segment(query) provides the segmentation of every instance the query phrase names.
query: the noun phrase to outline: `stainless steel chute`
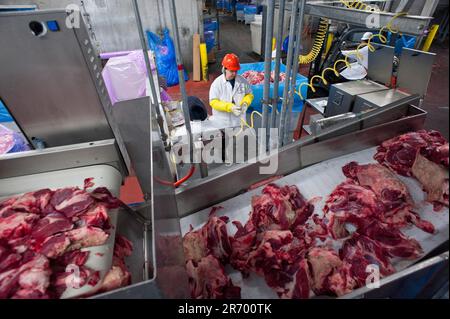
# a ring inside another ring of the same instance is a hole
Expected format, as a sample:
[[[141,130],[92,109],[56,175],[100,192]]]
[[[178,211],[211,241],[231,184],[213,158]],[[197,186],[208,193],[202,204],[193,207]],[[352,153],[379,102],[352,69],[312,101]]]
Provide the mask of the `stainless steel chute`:
[[[46,148],[11,154],[0,157],[0,185],[6,185],[12,181],[20,180],[23,186],[14,190],[16,194],[30,191],[33,184],[27,182],[48,174],[58,177],[65,186],[82,186],[80,180],[104,167],[109,168],[95,175],[98,185],[107,186],[117,195],[125,177],[135,173],[146,196],[146,202],[139,207],[123,209],[117,215],[117,232],[126,236],[134,243],[134,251],[128,262],[132,276],[132,286],[95,297],[100,298],[122,297],[127,298],[145,297],[186,298],[188,294],[182,249],[164,249],[166,243],[181,248],[181,235],[173,187],[153,183],[153,177],[171,181],[173,168],[168,160],[155,115],[155,103],[150,104],[150,97],[119,103],[112,105],[101,74],[102,66],[82,20],[79,26],[73,28],[65,25],[69,13],[64,10],[43,11],[0,14],[0,39],[9,45],[2,45],[0,57],[2,71],[0,75],[0,96],[27,138],[37,138],[45,142]],[[32,21],[44,25],[48,22],[56,23],[60,29],[37,36],[30,31]],[[2,186],[0,197],[15,195]],[[61,187],[60,183],[53,185],[42,180],[36,187],[44,184],[48,187]],[[76,179],[66,177],[74,170],[79,172]],[[102,180],[111,180],[111,174],[119,175],[111,183],[105,184]],[[171,281],[175,274],[180,282]]]

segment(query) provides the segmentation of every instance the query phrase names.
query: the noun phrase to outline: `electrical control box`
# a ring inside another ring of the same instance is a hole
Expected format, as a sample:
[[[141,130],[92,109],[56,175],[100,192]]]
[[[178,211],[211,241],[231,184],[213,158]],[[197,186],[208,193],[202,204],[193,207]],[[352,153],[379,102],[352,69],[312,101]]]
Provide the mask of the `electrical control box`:
[[[411,96],[396,89],[391,89],[391,90],[375,92],[361,95],[356,97],[353,113],[358,113],[367,112],[391,105],[396,102],[400,102],[405,99]]]
[[[368,93],[388,90],[387,87],[372,81],[366,80],[361,80],[357,81],[353,81],[342,83],[335,84],[331,86],[330,93],[327,105],[325,109],[325,117],[330,117],[351,112],[352,112],[356,96]]]

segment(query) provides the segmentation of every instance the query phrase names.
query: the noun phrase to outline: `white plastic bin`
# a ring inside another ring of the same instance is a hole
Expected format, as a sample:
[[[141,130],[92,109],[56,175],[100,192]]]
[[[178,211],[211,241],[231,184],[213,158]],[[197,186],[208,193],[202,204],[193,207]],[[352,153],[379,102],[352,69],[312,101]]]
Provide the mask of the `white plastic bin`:
[[[262,22],[261,22],[253,21],[250,26],[251,30],[252,48],[253,52],[254,52],[259,55],[263,54],[261,49],[262,33]]]
[[[247,25],[252,23],[255,19],[255,14],[247,14],[243,15],[245,16],[245,24],[247,24]]]
[[[243,10],[238,10],[240,11],[236,11],[236,17],[238,22],[244,22],[245,20],[245,15]]]

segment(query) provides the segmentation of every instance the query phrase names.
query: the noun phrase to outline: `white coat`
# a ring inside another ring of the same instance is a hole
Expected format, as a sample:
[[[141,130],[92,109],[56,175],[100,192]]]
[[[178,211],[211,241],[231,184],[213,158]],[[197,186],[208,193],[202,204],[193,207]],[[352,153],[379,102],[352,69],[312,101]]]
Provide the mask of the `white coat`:
[[[239,107],[243,99],[246,95],[253,93],[250,86],[246,79],[239,75],[236,74],[234,90],[231,84],[226,80],[225,75],[222,74],[212,83],[209,94],[209,98],[210,102],[215,99],[225,102],[233,103]],[[246,110],[242,110],[242,114],[239,118],[232,113],[224,112],[213,109],[211,119],[218,128],[235,127],[241,127],[241,118],[245,120],[246,116]]]
[[[369,47],[365,46],[359,50],[359,56],[356,52],[356,50],[346,51],[342,51],[343,55],[356,60],[357,62],[352,64],[352,68],[347,68],[340,74],[348,80],[359,80],[363,79],[367,76],[368,64]]]

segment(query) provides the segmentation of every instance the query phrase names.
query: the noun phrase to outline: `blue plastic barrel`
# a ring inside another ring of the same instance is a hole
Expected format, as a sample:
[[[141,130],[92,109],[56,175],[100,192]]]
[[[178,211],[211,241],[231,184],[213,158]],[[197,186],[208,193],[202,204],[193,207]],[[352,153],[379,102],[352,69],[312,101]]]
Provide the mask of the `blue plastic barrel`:
[[[248,112],[252,112],[254,110],[261,112],[262,110],[262,105],[264,86],[263,84],[259,85],[250,85],[253,92],[254,98],[253,102],[249,108]],[[253,63],[241,64],[241,70],[237,73],[241,75],[247,71],[251,71],[264,72],[264,62],[257,63]],[[301,112],[303,106],[303,102],[297,94],[295,94],[293,110],[295,112]],[[296,81],[296,89],[303,83],[307,83],[308,79],[302,75],[297,74]],[[285,87],[284,82],[279,82],[279,95],[282,96]],[[303,85],[302,90],[302,95],[307,97],[307,87]],[[286,66],[280,63],[280,72],[286,72]],[[273,96],[274,83],[270,83],[270,95]],[[275,62],[272,62],[272,71],[275,67]],[[281,103],[279,103],[278,107],[281,111]]]

